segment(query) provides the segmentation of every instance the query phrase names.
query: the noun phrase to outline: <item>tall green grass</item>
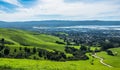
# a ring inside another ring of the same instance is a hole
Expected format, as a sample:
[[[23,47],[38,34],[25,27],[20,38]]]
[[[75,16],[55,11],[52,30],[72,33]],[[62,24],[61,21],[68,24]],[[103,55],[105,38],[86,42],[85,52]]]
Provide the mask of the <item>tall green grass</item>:
[[[26,70],[119,70],[120,68],[110,68],[103,65],[99,63],[99,62],[96,58],[95,64],[93,65],[90,64],[90,60],[83,61],[85,60],[78,61],[74,61],[60,62],[51,61],[43,60],[34,60],[20,59],[9,59],[1,58],[0,61],[0,68],[7,69],[8,67],[9,70],[13,70],[17,69],[20,70],[18,69],[23,70],[21,69]]]
[[[115,56],[111,56],[109,55],[105,52],[103,52],[97,53],[97,55],[103,58],[104,58],[104,62],[116,68],[120,68],[120,48],[111,48],[113,49],[109,49],[113,51],[113,53],[117,52],[117,55]]]
[[[57,41],[63,42],[63,40],[62,40],[57,37],[49,35],[41,34],[33,34],[35,33],[25,31],[13,29],[0,29],[0,38],[6,38],[4,39],[11,43],[14,43],[12,45],[8,45],[6,46],[11,46],[12,48],[12,46],[16,47],[14,46],[18,47],[22,46],[31,47],[37,47],[47,49],[55,49],[60,51],[64,51],[64,47],[65,45],[54,43]]]

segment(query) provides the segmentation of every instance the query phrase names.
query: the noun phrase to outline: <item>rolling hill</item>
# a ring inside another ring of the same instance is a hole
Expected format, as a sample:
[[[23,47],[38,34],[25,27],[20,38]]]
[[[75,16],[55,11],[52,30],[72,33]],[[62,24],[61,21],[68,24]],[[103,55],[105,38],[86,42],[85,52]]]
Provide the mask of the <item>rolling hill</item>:
[[[113,48],[109,50],[113,50],[111,51],[116,52],[119,54],[116,56],[111,56],[106,54],[106,52],[102,51],[103,52],[99,52],[98,51],[97,56],[104,58],[104,62],[111,65],[112,66],[114,67],[110,68],[104,65],[99,62],[99,59],[95,58],[94,58],[87,53],[87,54],[89,58],[89,60],[85,60],[71,61],[60,62],[56,61],[44,60],[38,60],[22,59],[5,58],[0,58],[0,70],[34,70],[32,69],[37,70],[102,70],[100,69],[107,70],[119,70],[120,68],[120,60],[119,62],[120,54],[119,56],[120,52],[120,48]],[[36,32],[32,32],[20,30],[14,29],[8,29],[0,28],[0,39],[3,38],[5,39],[5,44],[6,42],[5,46],[7,46],[11,48],[13,52],[13,48],[22,47],[27,47],[31,48],[36,47],[42,48],[43,49],[52,50],[56,49],[54,50],[64,51],[64,49],[65,45],[63,44],[57,44],[56,41],[64,42],[62,41],[64,40],[62,40],[57,37],[49,35],[37,33]],[[37,58],[37,53],[33,55],[28,58],[33,58],[33,56],[36,56]],[[92,66],[91,61],[92,61],[94,60],[94,64]],[[78,46],[74,46],[77,47],[78,49]],[[93,47],[92,49],[94,49]]]
[[[103,58],[104,58],[104,62],[108,64],[109,64],[115,68],[119,68],[120,66],[120,60],[119,62],[120,56],[120,48],[113,48],[109,50],[113,51],[113,53],[117,52],[117,55],[113,56],[107,55],[107,53],[105,52],[101,52],[97,53],[97,55]]]
[[[61,51],[64,51],[64,46],[66,45],[54,43],[57,41],[63,42],[63,40],[62,40],[57,37],[49,35],[41,34],[33,32],[29,32],[15,29],[6,29],[0,28],[0,39],[3,38],[4,38],[7,43],[6,42],[6,46],[15,47],[21,47],[19,46],[24,47],[37,47],[45,49],[53,50],[53,49]]]
[[[94,59],[94,65],[90,65],[92,64],[90,63],[93,59],[90,55],[89,58],[91,59],[87,60],[72,61],[60,62],[55,61],[43,60],[36,60],[22,59],[18,59],[4,58],[0,58],[0,64],[1,62],[0,67],[0,69],[3,70],[120,70],[119,57],[120,59],[119,54],[120,54],[119,52],[120,48],[112,48],[111,50],[116,52],[117,50],[118,54],[117,56],[112,56],[108,55],[104,52],[98,52],[97,55],[101,57],[104,57],[104,62],[113,66],[113,67],[110,68],[104,65],[99,62],[99,59],[95,58]]]

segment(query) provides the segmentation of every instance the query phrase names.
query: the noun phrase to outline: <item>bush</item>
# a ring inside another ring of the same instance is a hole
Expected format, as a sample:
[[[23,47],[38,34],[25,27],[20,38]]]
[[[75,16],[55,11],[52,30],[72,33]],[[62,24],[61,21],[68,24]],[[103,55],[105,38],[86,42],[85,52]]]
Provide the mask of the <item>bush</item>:
[[[77,51],[79,50],[72,47],[65,47],[65,52],[67,53],[71,53],[72,54],[76,51]]]
[[[33,51],[34,55],[37,51],[37,50],[34,46]]]
[[[56,41],[57,44],[64,44],[64,42]]]
[[[87,51],[87,47],[83,45],[81,45],[80,50],[83,51]]]
[[[9,48],[5,48],[4,51],[4,55],[8,55],[10,53],[10,49]]]
[[[2,46],[0,46],[0,51],[3,50],[4,47]]]
[[[114,56],[113,52],[110,50],[108,50],[106,51],[108,55]]]
[[[14,52],[17,52],[17,49],[14,49]]]
[[[19,49],[21,52],[22,48],[22,47],[20,47]]]

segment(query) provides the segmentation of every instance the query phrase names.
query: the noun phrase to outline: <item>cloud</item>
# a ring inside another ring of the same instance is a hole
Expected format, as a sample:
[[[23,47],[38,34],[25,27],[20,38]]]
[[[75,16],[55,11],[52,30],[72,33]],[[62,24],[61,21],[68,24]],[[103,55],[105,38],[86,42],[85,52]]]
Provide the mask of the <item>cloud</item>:
[[[17,6],[22,7],[22,6],[19,2],[18,0],[2,0],[2,1],[12,4]]]
[[[21,6],[19,7],[15,9],[17,10],[13,13],[5,13],[3,10],[0,14],[0,18],[1,16],[0,20],[9,21],[23,21],[40,20],[100,20],[98,19],[103,20],[105,19],[110,20],[120,20],[120,11],[119,13],[120,5],[116,3],[120,2],[118,1],[120,0],[109,0],[109,1],[107,0],[103,1],[103,0],[100,2],[93,3],[89,2],[90,3],[86,2],[88,3],[84,2],[81,2],[81,0],[78,1],[80,2],[73,2],[69,3],[64,1],[66,0],[37,0],[36,4],[35,5],[31,5],[29,8],[25,7],[21,7]],[[8,0],[5,1],[7,2],[12,1],[11,3],[12,4],[17,4],[19,6],[19,4],[21,5],[21,3],[17,0],[16,1],[14,0],[13,1],[11,0],[6,1]],[[112,18],[113,16],[114,18],[114,19]],[[14,1],[15,1],[15,2],[12,2]]]

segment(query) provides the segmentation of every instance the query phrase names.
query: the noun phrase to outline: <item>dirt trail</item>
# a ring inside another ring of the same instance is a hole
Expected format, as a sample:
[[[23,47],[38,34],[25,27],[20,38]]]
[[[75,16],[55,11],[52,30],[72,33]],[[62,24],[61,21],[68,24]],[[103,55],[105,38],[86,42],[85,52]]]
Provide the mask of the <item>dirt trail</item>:
[[[114,67],[110,65],[103,62],[104,59],[103,58],[96,55],[96,53],[93,55],[91,56],[95,56],[93,57],[100,59],[100,63],[108,67]]]

